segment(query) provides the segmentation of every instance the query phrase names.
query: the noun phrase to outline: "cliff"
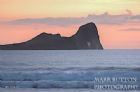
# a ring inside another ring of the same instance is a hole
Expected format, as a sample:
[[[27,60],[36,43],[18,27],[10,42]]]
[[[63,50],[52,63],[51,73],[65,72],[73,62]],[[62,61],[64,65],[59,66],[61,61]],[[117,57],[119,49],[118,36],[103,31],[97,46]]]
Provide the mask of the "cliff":
[[[87,23],[89,24],[82,25],[77,32],[77,33],[70,37],[62,37],[58,34],[53,35],[53,34],[42,33],[37,36],[26,42],[14,44],[2,45],[0,45],[0,49],[3,50],[72,50],[89,49],[103,49],[102,45],[101,45],[97,29],[95,24],[93,23]]]

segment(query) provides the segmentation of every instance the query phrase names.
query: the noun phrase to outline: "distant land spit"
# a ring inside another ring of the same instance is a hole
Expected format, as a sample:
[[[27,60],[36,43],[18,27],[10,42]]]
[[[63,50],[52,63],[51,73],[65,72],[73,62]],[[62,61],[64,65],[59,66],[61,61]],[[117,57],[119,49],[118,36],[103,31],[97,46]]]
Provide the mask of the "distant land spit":
[[[70,37],[61,37],[60,34],[54,34],[42,33],[28,41],[20,43],[13,44],[1,45],[0,46],[0,50],[85,50],[89,49],[102,50],[103,48],[102,44],[100,42],[99,36],[97,28],[95,24],[91,22],[81,26],[80,27],[77,32],[77,33]]]

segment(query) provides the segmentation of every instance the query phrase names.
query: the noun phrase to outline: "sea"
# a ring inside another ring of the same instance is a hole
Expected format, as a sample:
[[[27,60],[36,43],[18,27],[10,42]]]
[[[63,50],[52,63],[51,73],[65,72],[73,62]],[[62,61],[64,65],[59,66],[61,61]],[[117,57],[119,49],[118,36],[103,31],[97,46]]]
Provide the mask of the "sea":
[[[119,49],[117,50],[0,50],[0,92],[125,92],[140,92],[140,50],[127,50]]]

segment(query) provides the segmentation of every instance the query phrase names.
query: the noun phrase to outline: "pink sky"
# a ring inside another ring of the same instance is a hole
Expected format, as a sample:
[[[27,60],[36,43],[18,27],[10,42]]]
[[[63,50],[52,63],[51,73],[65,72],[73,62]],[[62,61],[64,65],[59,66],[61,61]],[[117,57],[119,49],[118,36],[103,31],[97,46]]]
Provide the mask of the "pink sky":
[[[138,31],[127,31],[127,29],[132,28],[138,28],[139,30],[139,26],[135,25],[128,24],[124,25],[112,25],[98,24],[97,27],[98,27],[98,31],[100,36],[100,39],[104,47],[104,48],[109,49],[119,49],[123,48],[128,49],[139,49],[140,45],[140,30]],[[17,25],[13,26],[9,25],[10,26],[2,26],[1,24],[0,29],[5,31],[0,31],[0,43],[3,44],[7,44],[23,42],[28,40],[34,37],[42,32],[52,33],[55,34],[59,33],[63,36],[70,36],[74,34],[75,34],[79,27],[79,25],[75,26],[71,26],[61,27],[56,26],[40,25],[20,26],[22,25],[15,26]],[[38,27],[40,28],[36,28],[36,26]]]
[[[55,34],[59,33],[63,36],[70,36],[76,33],[76,32],[80,26],[89,22],[94,22],[97,26],[101,41],[105,49],[140,49],[140,10],[139,6],[140,4],[139,0],[104,0],[106,1],[100,0],[72,0],[68,1],[64,0],[21,0],[23,1],[17,0],[11,0],[13,1],[5,0],[0,0],[0,13],[0,44],[7,44],[18,43],[26,41],[34,37],[42,32],[52,33]]]

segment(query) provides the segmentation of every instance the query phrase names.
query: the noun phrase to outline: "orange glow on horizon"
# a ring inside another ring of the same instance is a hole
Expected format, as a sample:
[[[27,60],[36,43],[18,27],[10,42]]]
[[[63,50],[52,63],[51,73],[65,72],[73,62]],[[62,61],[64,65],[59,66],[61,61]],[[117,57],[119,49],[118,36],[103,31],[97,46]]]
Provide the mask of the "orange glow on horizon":
[[[0,26],[0,29],[5,31],[0,31],[0,44],[10,44],[23,42],[28,40],[43,32],[55,34],[61,34],[61,36],[65,36],[68,37],[74,35],[77,30],[76,28],[79,28],[76,25],[74,26],[61,27],[45,25],[40,25],[24,26],[10,26],[12,25],[7,26],[3,25],[4,26]]]
[[[140,29],[140,27],[138,26],[126,24],[127,25],[110,25],[112,26],[108,25],[98,25],[98,28],[100,36],[101,41],[104,47],[104,48],[109,49],[125,49],[123,48],[128,49],[139,49],[140,47],[140,30],[138,31],[125,31],[127,27],[128,29],[134,27],[135,27]]]
[[[140,28],[140,27],[133,25],[128,24],[126,25],[111,25],[113,26],[108,25],[100,24],[102,25],[97,25],[99,34],[100,36],[101,43],[102,43],[105,49],[112,49],[116,48],[120,49],[123,48],[128,49],[133,48],[138,49],[140,46],[140,38],[139,40],[140,35],[140,31],[125,31],[126,27],[127,28],[135,27]],[[1,36],[0,43],[3,44],[7,44],[23,42],[28,40],[43,32],[56,34],[60,33],[62,37],[63,36],[71,36],[75,34],[77,32],[79,25],[75,26],[73,26],[61,27],[53,26],[39,25],[44,29],[34,28],[34,26],[40,26],[38,25],[32,25],[32,27],[22,26],[15,27],[11,26],[7,27],[10,29],[5,28],[7,29],[5,31],[1,31],[0,32],[0,38]],[[4,30],[4,26],[3,25],[3,30]],[[2,28],[1,25],[0,27]]]

